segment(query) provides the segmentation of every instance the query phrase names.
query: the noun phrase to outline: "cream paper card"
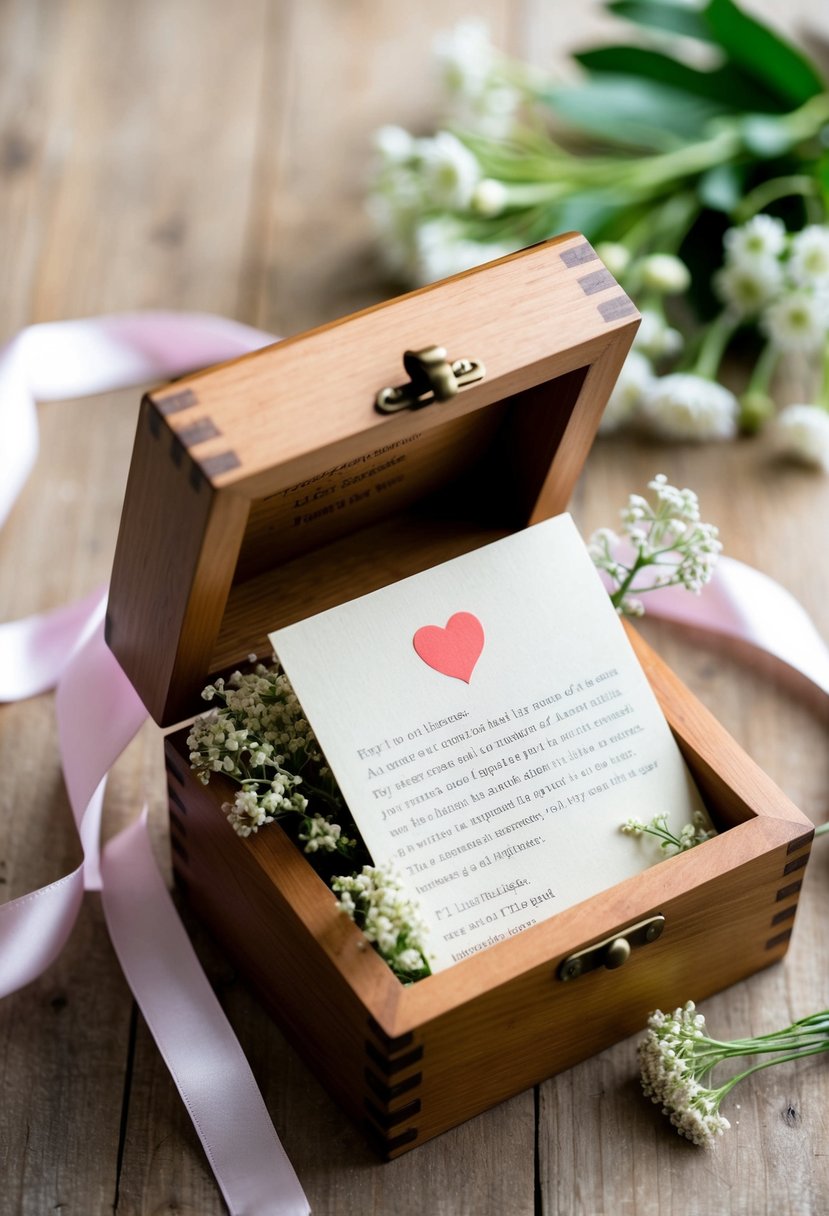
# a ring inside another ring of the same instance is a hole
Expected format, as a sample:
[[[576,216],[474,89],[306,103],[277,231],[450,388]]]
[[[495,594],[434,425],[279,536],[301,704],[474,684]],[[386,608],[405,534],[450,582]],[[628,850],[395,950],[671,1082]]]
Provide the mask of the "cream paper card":
[[[394,858],[432,925],[433,970],[440,970],[638,872],[653,860],[641,842],[619,833],[629,815],[645,819],[664,811],[677,831],[702,804],[665,721],[570,516],[563,515],[269,635],[376,864]]]

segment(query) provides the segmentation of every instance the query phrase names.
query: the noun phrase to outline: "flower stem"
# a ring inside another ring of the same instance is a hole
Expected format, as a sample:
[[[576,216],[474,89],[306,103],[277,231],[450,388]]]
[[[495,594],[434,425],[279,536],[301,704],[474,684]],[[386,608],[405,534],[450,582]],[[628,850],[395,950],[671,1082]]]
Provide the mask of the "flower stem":
[[[811,197],[817,195],[817,183],[811,178],[805,175],[790,175],[776,178],[763,182],[748,193],[735,209],[733,215],[736,222],[742,224],[764,209],[771,203],[780,199],[792,196]]]
[[[780,357],[780,349],[773,341],[768,341],[757,360],[750,379],[747,392],[767,394],[772,378]]]
[[[639,552],[631,568],[626,568],[627,572],[626,576],[615,591],[611,593],[610,598],[614,608],[618,611],[623,603],[625,596],[630,589],[634,578],[639,571],[645,564],[641,554]]]
[[[757,1072],[777,1064],[788,1062],[809,1056],[826,1052],[829,1048],[829,1040],[821,1045],[802,1051],[794,1051],[782,1056],[762,1061],[732,1078],[722,1086],[718,1092],[723,1096],[736,1086],[740,1081]]]
[[[738,325],[737,320],[727,308],[710,324],[703,338],[693,372],[704,379],[715,380],[726,349]]]

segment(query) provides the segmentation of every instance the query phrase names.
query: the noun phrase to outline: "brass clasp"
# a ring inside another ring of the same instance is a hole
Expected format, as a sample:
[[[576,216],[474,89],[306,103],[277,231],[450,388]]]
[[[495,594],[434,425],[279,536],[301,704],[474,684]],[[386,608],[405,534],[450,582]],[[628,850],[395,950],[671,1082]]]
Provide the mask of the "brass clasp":
[[[567,957],[558,968],[558,978],[563,981],[573,980],[588,972],[603,966],[609,969],[615,969],[622,966],[628,959],[632,949],[646,945],[658,939],[664,930],[665,917],[660,914],[622,930],[613,936],[590,946]]]
[[[375,407],[380,413],[389,414],[402,410],[420,408],[435,401],[445,401],[456,395],[460,388],[482,379],[485,374],[485,367],[478,361],[463,358],[449,364],[446,349],[438,346],[431,346],[419,351],[407,350],[403,356],[404,368],[410,379],[406,384],[380,389],[375,400]]]

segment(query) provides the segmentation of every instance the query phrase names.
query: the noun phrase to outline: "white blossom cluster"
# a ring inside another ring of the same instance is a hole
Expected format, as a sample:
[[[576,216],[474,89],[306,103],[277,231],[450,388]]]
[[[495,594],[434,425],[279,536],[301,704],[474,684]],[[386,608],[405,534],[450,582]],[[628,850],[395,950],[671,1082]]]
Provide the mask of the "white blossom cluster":
[[[729,1121],[718,1111],[725,1088],[715,1091],[700,1084],[700,1078],[723,1056],[709,1051],[703,1015],[697,1013],[693,1002],[689,1002],[669,1015],[657,1010],[649,1018],[646,1036],[638,1047],[642,1088],[646,1096],[661,1107],[679,1133],[698,1145],[708,1144],[730,1127]]]
[[[715,279],[715,286],[724,304],[741,320],[756,320],[770,341],[781,351],[810,354],[824,347],[829,327],[829,226],[812,224],[793,234],[788,234],[779,219],[759,213],[745,224],[726,232],[724,240],[724,266]]]
[[[588,549],[593,562],[616,585],[611,591],[611,600],[619,613],[640,616],[645,609],[638,597],[650,590],[676,585],[697,593],[709,582],[722,547],[716,526],[701,522],[697,495],[689,489],[679,489],[669,484],[664,474],[659,474],[647,485],[656,498],[653,504],[641,495],[632,495],[620,513],[622,521],[622,538],[609,528],[598,529],[589,540]]]
[[[191,766],[205,785],[216,772],[239,784],[232,803],[224,803],[222,808],[236,833],[245,837],[256,833],[262,826],[286,815],[298,815],[303,823],[299,838],[305,842],[305,851],[349,852],[355,842],[343,833],[340,825],[317,810],[308,816],[309,797],[324,801],[339,811],[343,808],[339,793],[298,700],[285,674],[258,663],[250,673],[234,672],[227,681],[219,679],[202,691],[204,700],[218,703],[211,711],[195,720],[188,736]]]
[[[257,664],[253,655],[251,672],[234,672],[227,681],[220,678],[203,690],[203,699],[217,704],[193,723],[188,738],[191,765],[204,785],[217,773],[239,784],[234,801],[221,807],[237,834],[246,838],[263,826],[289,814],[299,818],[297,836],[307,855],[339,853],[353,859],[359,842],[329,815],[318,809],[318,802],[326,803],[356,836],[356,830],[287,676],[278,668]],[[420,911],[394,868],[364,866],[360,874],[339,876],[330,881],[343,909],[353,918],[399,978],[409,983],[431,973],[424,943],[427,930]]]
[[[704,1017],[697,1012],[692,1001],[668,1014],[658,1010],[649,1017],[647,1033],[638,1048],[643,1093],[659,1105],[680,1133],[698,1145],[707,1145],[731,1126],[719,1109],[724,1097],[738,1084],[754,1073],[770,1066],[829,1051],[829,1011],[823,1010],[808,1016],[781,1030],[760,1036],[728,1041],[715,1040],[707,1036]],[[716,1089],[704,1083],[715,1068],[724,1061],[757,1055],[769,1057],[732,1076]]]
[[[525,98],[523,86],[529,69],[522,70],[498,52],[491,41],[486,22],[476,19],[467,19],[437,36],[433,47],[438,73],[449,101],[453,119],[465,129],[477,131],[501,139],[509,134]]]
[[[691,352],[684,356],[684,336],[666,314],[666,299],[689,291],[691,271],[675,253],[688,233],[688,195],[664,196],[664,174],[676,172],[675,151],[643,156],[628,176],[629,148],[620,159],[608,154],[586,155],[567,146],[567,89],[530,66],[498,52],[481,20],[466,20],[436,38],[434,56],[447,103],[446,117],[434,136],[417,137],[397,125],[384,126],[375,135],[376,165],[368,200],[383,256],[393,275],[420,286],[499,258],[567,228],[596,225],[598,255],[641,309],[641,322],[631,353],[610,396],[599,429],[604,434],[629,428],[669,441],[698,442],[731,440],[740,432],[753,433],[772,421],[772,449],[777,453],[821,469],[829,469],[829,369],[818,402],[804,402],[778,416],[769,388],[777,363],[785,357],[816,368],[829,336],[829,225],[815,222],[789,234],[780,220],[762,211],[725,233],[722,265],[711,283],[722,304],[722,313],[695,333]],[[720,367],[738,329],[753,328],[765,343],[746,390],[739,395],[719,382]],[[617,198],[621,214],[602,218],[606,199]],[[564,98],[563,129],[548,122]],[[713,155],[714,139],[692,146]],[[788,180],[795,195],[809,178]],[[754,196],[737,205],[736,212],[759,203]]]
[[[493,206],[492,193],[499,184],[483,178],[480,164],[471,150],[451,131],[439,131],[432,137],[416,138],[400,127],[386,125],[374,135],[378,166],[367,205],[379,236],[383,255],[391,272],[423,285],[498,258],[519,246],[515,243],[476,239],[474,212]]]
[[[777,454],[804,464],[829,472],[829,410],[817,404],[797,403],[785,407],[773,420],[769,428],[772,447]]]
[[[342,910],[356,923],[399,978],[412,982],[429,974],[429,958],[425,943],[428,930],[419,908],[403,885],[399,871],[390,863],[382,866],[364,866],[359,874],[334,878],[331,885],[338,896]]]
[[[475,135],[497,140],[508,137],[531,92],[532,70],[507,58],[494,48],[485,23],[472,18],[437,36],[434,45],[434,58],[448,106],[445,127],[429,137],[417,138],[399,126],[387,125],[375,132],[376,166],[367,204],[379,237],[381,251],[391,272],[419,285],[433,282],[505,255],[527,243],[518,232],[502,237],[486,222],[501,216],[510,205],[509,183],[487,173],[476,151]],[[463,140],[452,132],[462,131]]]
[[[724,263],[713,284],[724,306],[722,315],[703,332],[699,358],[693,368],[657,377],[656,367],[680,354],[682,335],[667,323],[659,296],[687,288],[687,270],[678,259],[656,254],[631,265],[622,246],[599,246],[599,250],[632,293],[643,301],[642,321],[630,355],[609,400],[600,428],[605,433],[634,425],[665,439],[690,440],[733,439],[740,425],[753,430],[774,413],[774,404],[768,394],[768,380],[781,355],[817,363],[825,350],[829,331],[829,225],[813,224],[789,235],[779,219],[760,213],[741,226],[727,230],[724,239]],[[772,424],[772,444],[778,453],[829,469],[829,417],[824,406],[800,405],[785,410]],[[750,324],[758,327],[770,350],[759,362],[750,386],[742,399],[715,380],[722,356],[736,329]]]
[[[692,821],[681,828],[678,834],[671,831],[666,814],[662,813],[655,816],[646,823],[636,818],[630,818],[619,828],[622,833],[636,837],[649,836],[659,840],[661,850],[665,856],[671,856],[688,850],[716,835],[702,811],[695,811],[692,815]]]

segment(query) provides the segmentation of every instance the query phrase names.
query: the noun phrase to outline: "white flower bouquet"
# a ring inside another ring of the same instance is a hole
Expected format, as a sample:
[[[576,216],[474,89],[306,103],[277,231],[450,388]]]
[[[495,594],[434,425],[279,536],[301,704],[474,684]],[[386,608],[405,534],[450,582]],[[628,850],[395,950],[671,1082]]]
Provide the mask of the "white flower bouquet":
[[[395,275],[414,284],[433,281],[568,229],[582,230],[643,311],[639,337],[605,413],[604,432],[634,425],[669,440],[720,440],[769,427],[775,451],[829,469],[829,377],[825,357],[829,327],[829,228],[827,222],[829,92],[821,73],[805,54],[729,0],[689,5],[662,0],[610,0],[605,7],[638,28],[636,41],[590,49],[574,57],[586,74],[582,83],[564,85],[497,52],[480,22],[466,22],[439,39],[434,50],[449,100],[446,124],[431,137],[419,138],[391,125],[376,133],[378,164],[369,199],[386,262]],[[812,397],[777,413],[772,396],[773,374],[786,359],[795,361]],[[755,367],[740,395],[717,381],[725,354],[736,345]]]

